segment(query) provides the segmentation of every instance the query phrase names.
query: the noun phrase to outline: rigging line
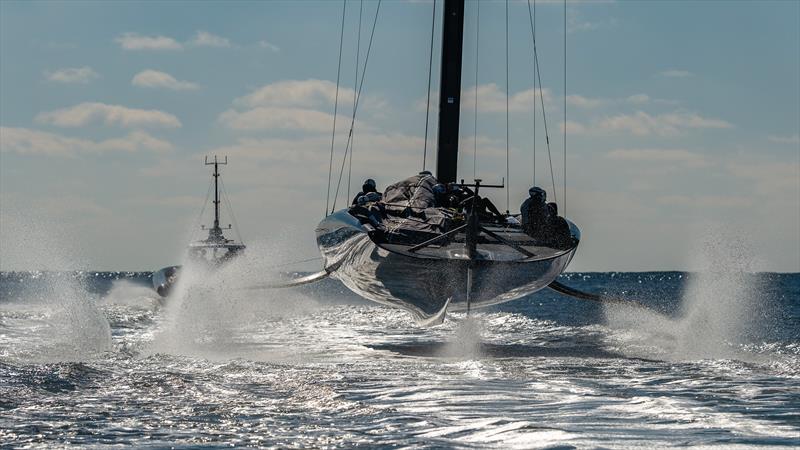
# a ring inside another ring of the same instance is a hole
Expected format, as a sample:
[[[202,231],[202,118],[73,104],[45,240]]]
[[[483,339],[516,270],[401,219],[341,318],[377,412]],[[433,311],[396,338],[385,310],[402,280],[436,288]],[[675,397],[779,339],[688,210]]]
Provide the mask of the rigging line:
[[[508,8],[508,0],[505,0],[505,19],[506,23],[505,32],[505,52],[506,74],[506,213],[509,214],[510,202],[510,165],[509,161],[510,157],[509,126],[509,57],[509,40],[508,33],[509,29]]]
[[[330,194],[333,163],[336,122],[338,106],[338,98],[340,78],[343,43],[344,28],[346,8],[346,0],[343,0],[342,19],[341,23],[340,40],[338,61],[334,111],[333,120],[333,127],[331,141],[329,169],[327,190],[326,197],[326,204],[325,215],[327,216],[328,212],[328,208],[330,201]]]
[[[531,4],[530,0],[527,0],[531,33],[533,46],[534,58],[534,87],[533,110],[533,186],[536,186],[536,85],[537,87],[535,73],[536,69],[535,46],[535,24],[536,0],[534,0],[532,12],[531,9]]]
[[[378,0],[368,46],[360,79],[358,90],[356,94],[356,103],[351,120],[350,130],[348,134],[348,138],[346,143],[344,156],[341,167],[337,184],[336,192],[333,198],[333,204],[331,208],[331,213],[335,208],[335,206],[339,192],[344,166],[352,141],[354,125],[356,115],[360,101],[366,70],[368,66],[369,57],[371,53],[371,49],[382,0]]]
[[[208,202],[213,185],[213,179],[209,183],[209,184],[203,205],[199,214],[192,227],[192,241],[196,235],[196,231],[201,220]]]
[[[479,51],[480,11],[480,4],[479,0],[476,4],[477,8],[476,29],[476,45],[475,80],[474,119],[474,131],[473,174],[473,179],[477,179],[477,139],[478,105],[478,85],[479,63]]]
[[[433,0],[433,6],[431,32],[429,60],[428,83],[427,93],[426,111],[425,134],[422,169],[424,172],[426,168],[427,148],[428,142],[429,122],[430,100],[432,72],[432,65],[434,41],[434,37],[436,13],[436,0]]]
[[[554,201],[557,203],[557,196],[556,187],[552,162],[551,150],[549,138],[549,133],[546,118],[546,113],[544,105],[543,97],[542,84],[540,70],[540,65],[538,61],[538,53],[535,41],[534,42],[534,53],[536,72],[538,80],[540,92],[539,91],[540,104],[542,112],[546,143],[549,165],[553,190]]]
[[[232,208],[232,204],[227,193],[227,189],[225,187],[224,183],[220,178],[221,189],[225,204],[226,204],[226,208],[231,218],[232,223],[234,228],[234,231],[238,238],[240,242],[243,242],[242,236],[235,216]]]
[[[563,217],[567,217],[567,145],[567,5],[566,0],[563,1],[564,10],[564,78],[563,82],[564,86],[563,109],[564,118],[563,139],[563,159],[563,185]]]
[[[360,0],[359,18],[357,42],[356,61],[354,74],[355,74],[353,94],[353,109],[355,112],[356,104],[356,96],[355,92],[358,84],[358,74],[360,54],[361,31],[362,25],[363,0]],[[346,198],[350,198],[350,193],[352,173],[353,151],[354,142],[351,147],[349,162],[347,185],[347,194]]]

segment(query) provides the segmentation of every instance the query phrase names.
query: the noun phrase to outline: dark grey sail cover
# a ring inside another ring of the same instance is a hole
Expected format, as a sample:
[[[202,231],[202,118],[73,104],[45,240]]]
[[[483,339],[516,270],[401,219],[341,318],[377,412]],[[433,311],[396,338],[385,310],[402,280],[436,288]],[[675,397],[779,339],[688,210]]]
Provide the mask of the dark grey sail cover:
[[[437,236],[445,231],[449,221],[452,217],[452,213],[441,208],[436,208],[433,190],[438,181],[435,177],[429,174],[418,174],[388,186],[384,191],[383,200],[386,216],[384,223],[387,242],[404,243],[419,243]]]
[[[422,216],[425,209],[435,206],[433,188],[439,181],[433,176],[429,174],[420,174],[408,178],[388,186],[384,191],[383,200],[385,204],[387,214],[395,216],[406,217],[411,215]]]

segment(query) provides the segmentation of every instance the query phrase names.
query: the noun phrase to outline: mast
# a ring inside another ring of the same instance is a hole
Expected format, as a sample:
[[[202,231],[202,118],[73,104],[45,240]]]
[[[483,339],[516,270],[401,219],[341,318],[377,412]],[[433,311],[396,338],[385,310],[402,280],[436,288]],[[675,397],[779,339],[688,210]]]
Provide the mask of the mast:
[[[205,161],[205,165],[214,165],[214,170],[213,174],[214,180],[214,184],[215,196],[213,201],[215,210],[214,221],[213,227],[209,231],[209,237],[222,237],[222,230],[219,225],[219,220],[220,214],[219,207],[220,203],[218,183],[219,175],[218,165],[227,165],[227,155],[223,161],[219,161],[215,154],[213,162],[210,162],[206,156]]]
[[[437,179],[443,183],[456,182],[457,176],[459,128],[463,37],[465,0],[444,0],[444,13],[442,37],[442,49],[439,116],[437,160]]]

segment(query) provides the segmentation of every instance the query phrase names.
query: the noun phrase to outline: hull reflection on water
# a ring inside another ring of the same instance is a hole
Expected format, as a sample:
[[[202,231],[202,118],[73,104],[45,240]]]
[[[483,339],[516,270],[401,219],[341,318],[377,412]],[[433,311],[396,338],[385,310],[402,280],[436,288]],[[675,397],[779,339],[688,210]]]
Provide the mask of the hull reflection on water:
[[[551,257],[510,260],[485,260],[417,258],[389,251],[375,244],[359,221],[345,210],[330,215],[319,224],[317,231],[317,241],[325,261],[325,267],[339,280],[357,294],[370,300],[409,311],[418,322],[428,320],[442,310],[449,299],[448,311],[466,310],[467,304],[468,267],[472,267],[469,295],[471,308],[480,308],[517,299],[546,287],[563,272],[573,256],[577,246],[554,253]],[[578,233],[576,227],[573,234],[577,243]]]

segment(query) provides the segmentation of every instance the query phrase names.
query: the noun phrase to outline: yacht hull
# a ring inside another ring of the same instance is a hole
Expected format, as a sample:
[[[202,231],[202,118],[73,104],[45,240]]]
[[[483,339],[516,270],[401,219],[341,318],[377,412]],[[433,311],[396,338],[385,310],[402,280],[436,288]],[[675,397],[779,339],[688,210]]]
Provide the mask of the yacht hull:
[[[435,258],[415,257],[387,250],[373,242],[364,226],[344,209],[329,216],[320,223],[317,230],[317,241],[328,271],[355,293],[367,299],[383,304],[401,308],[411,313],[417,321],[423,322],[440,313],[446,306],[449,311],[465,310],[484,307],[517,299],[546,287],[564,271],[576,251],[577,245],[548,257],[511,260]]]

